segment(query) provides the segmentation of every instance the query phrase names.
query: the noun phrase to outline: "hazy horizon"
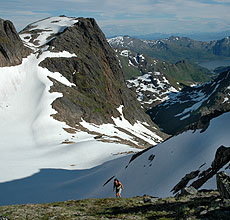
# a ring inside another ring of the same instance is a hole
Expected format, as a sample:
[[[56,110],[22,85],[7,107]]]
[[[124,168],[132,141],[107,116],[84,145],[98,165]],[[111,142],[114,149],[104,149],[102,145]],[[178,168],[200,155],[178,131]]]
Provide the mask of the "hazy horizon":
[[[52,0],[48,1],[42,0],[38,1],[32,0],[14,0],[10,1],[6,0],[1,1],[0,18],[11,20],[19,31],[29,24],[36,21],[47,17],[63,15],[77,17],[94,17],[106,36],[121,35],[138,35],[154,33],[177,33],[200,32],[219,32],[229,30],[230,25],[230,0],[173,0],[169,1],[163,0],[128,0],[124,1],[120,0],[115,1],[111,0],[67,0],[63,1],[57,0]]]

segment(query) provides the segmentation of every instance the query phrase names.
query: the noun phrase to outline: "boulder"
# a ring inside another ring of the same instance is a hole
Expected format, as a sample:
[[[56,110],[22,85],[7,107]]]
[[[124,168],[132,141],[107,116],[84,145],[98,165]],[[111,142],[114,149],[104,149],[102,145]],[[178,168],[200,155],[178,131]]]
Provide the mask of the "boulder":
[[[192,186],[188,186],[190,187],[186,187],[181,190],[181,196],[188,195],[194,195],[198,193],[198,192],[199,191]]]
[[[223,171],[218,173],[217,172],[216,178],[217,188],[219,192],[221,197],[224,199],[230,199],[230,176],[229,176],[224,172]]]

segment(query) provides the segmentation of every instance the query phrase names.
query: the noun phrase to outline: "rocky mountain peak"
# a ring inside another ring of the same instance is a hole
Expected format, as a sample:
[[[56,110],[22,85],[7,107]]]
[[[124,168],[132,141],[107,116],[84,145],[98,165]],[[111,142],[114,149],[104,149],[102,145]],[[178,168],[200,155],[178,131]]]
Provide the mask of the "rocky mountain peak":
[[[214,44],[213,49],[213,53],[216,55],[229,57],[230,53],[230,37],[227,37],[223,38],[223,39],[212,42],[213,46]]]
[[[6,20],[0,19],[0,67],[7,66],[12,66],[20,64],[22,62],[22,58],[26,57],[31,51],[23,45],[23,43],[18,35],[18,34],[12,22],[8,20]]]
[[[73,56],[69,57],[55,57],[49,56],[40,62],[40,66],[47,69],[53,73],[58,72],[71,83],[72,86],[67,86],[51,77],[50,80],[54,83],[51,88],[51,92],[58,92],[64,95],[56,100],[51,104],[57,112],[54,116],[57,120],[66,122],[70,126],[74,128],[79,127],[86,127],[85,122],[100,125],[109,123],[114,124],[114,119],[119,118],[125,118],[132,127],[137,121],[147,123],[150,129],[155,126],[149,117],[144,112],[136,99],[135,93],[128,89],[125,82],[123,73],[113,50],[108,43],[103,33],[93,18],[79,18],[56,17],[45,19],[28,25],[20,34],[21,38],[40,56],[46,53],[53,53],[58,54],[62,52],[67,52]],[[93,131],[95,134],[95,127]]]

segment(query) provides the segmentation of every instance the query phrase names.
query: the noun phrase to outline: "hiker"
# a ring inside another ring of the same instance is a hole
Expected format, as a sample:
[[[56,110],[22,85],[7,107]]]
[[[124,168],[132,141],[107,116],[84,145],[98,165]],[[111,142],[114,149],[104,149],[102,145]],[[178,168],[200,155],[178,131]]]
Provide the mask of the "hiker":
[[[124,188],[122,184],[119,180],[115,178],[114,181],[113,192],[114,192],[116,188],[116,197],[117,197],[121,198],[121,194],[122,188],[124,191]]]

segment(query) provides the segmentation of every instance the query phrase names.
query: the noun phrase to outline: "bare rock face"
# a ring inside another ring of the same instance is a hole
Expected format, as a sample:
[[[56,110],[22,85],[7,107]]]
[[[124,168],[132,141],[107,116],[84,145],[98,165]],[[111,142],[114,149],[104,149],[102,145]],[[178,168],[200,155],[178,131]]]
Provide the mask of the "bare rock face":
[[[220,196],[224,199],[230,199],[230,178],[226,173],[222,171],[222,172],[217,173],[216,178],[217,186],[218,192],[219,190]]]
[[[75,87],[66,87],[51,79],[54,84],[51,91],[55,92],[62,91],[63,97],[54,101],[53,106],[59,113],[55,116],[58,120],[67,122],[69,125],[73,126],[83,118],[87,121],[99,124],[112,122],[111,117],[117,117],[121,114],[117,110],[118,106],[124,105],[123,112],[125,116],[131,123],[135,123],[137,120],[141,121],[145,121],[152,125],[150,118],[144,112],[137,101],[134,93],[127,88],[122,71],[116,58],[114,51],[109,45],[103,33],[93,18],[78,18],[78,22],[67,28],[61,33],[48,43],[49,49],[53,52],[67,51],[78,56],[77,57],[65,58],[47,58],[39,64],[41,66],[48,69],[52,72],[59,72],[64,76],[72,83],[76,85]]]
[[[198,189],[206,182],[216,174],[217,174],[218,171],[227,164],[229,163],[230,159],[230,148],[222,145],[217,149],[214,160],[212,163],[210,168],[209,168],[199,175],[199,178],[191,184],[194,188]]]
[[[0,67],[8,66],[12,66],[20,64],[22,61],[22,59],[30,54],[31,50],[25,47],[16,30],[12,22],[8,20],[6,20],[0,19]]]

